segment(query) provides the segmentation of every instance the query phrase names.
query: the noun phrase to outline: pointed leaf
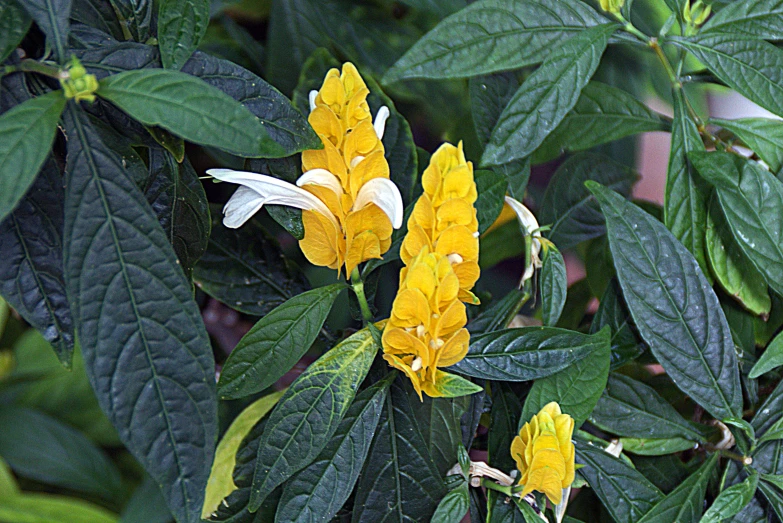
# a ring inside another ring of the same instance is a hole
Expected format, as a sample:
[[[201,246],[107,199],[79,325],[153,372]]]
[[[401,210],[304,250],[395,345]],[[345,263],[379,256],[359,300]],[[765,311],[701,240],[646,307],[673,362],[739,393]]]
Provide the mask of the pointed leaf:
[[[444,496],[432,517],[432,521],[447,523],[460,523],[468,512],[470,500],[468,484],[465,482]]]
[[[646,456],[661,456],[673,454],[688,450],[693,450],[696,446],[692,440],[677,437],[671,438],[662,438],[658,439],[652,438],[624,438],[619,438],[620,445],[622,444],[624,452]]]
[[[608,324],[611,330],[611,339],[610,339],[612,354],[611,369],[616,369],[644,353],[644,346],[630,326],[630,315],[620,295],[620,290],[618,282],[613,278],[607,287],[601,299],[598,310],[590,327],[590,333],[593,334]]]
[[[181,521],[198,521],[217,434],[217,405],[214,383],[214,363],[211,346],[189,284],[153,212],[124,169],[121,159],[103,144],[78,107],[70,104],[65,116],[68,147],[65,206],[64,263],[68,296],[84,355],[87,372],[102,408],[117,429],[122,441],[159,484],[173,514]]]
[[[66,52],[70,28],[69,18],[72,6],[72,0],[19,0],[20,4],[26,9],[28,13],[45,34],[49,43],[52,47],[55,57],[61,64],[66,62],[69,57]]]
[[[486,231],[494,222],[502,210],[504,203],[504,198],[507,191],[508,183],[505,176],[490,170],[476,170],[474,176],[478,197],[474,205],[476,209],[479,226],[479,233]]]
[[[28,14],[17,4],[16,0],[10,0],[0,7],[0,63],[4,62],[20,43],[30,28],[31,20]]]
[[[743,481],[724,490],[717,496],[710,507],[701,518],[700,523],[719,523],[724,520],[732,517],[739,513],[744,507],[750,503],[756,491],[758,484],[758,474],[751,470],[753,472]]]
[[[771,171],[778,173],[783,167],[783,122],[777,119],[757,118],[748,118],[732,120],[716,119],[710,119],[710,123],[720,126],[736,135],[768,165]],[[783,12],[783,2],[781,2]]]
[[[494,467],[504,471],[513,470],[516,465],[510,453],[511,443],[518,433],[518,427],[521,421],[522,405],[519,397],[507,382],[491,383],[492,410],[490,412],[490,423],[487,443],[488,463]]]
[[[161,0],[159,4],[158,19],[158,37],[162,63],[165,69],[179,70],[191,56],[206,32],[210,15],[210,0]]]
[[[606,218],[608,236],[617,274],[629,309],[640,334],[675,384],[716,418],[741,417],[742,399],[737,360],[728,325],[717,299],[693,257],[660,222],[617,194],[594,182],[586,183],[596,197]]]
[[[751,379],[755,379],[771,370],[783,365],[783,333],[776,336],[768,345],[759,359],[750,371],[749,376]]]
[[[339,283],[305,292],[288,300],[261,318],[239,342],[224,365],[218,386],[219,395],[224,399],[232,399],[244,397],[262,391],[273,384],[293,367],[310,348],[317,337],[337,297],[346,286]]]
[[[471,334],[476,334],[487,333],[505,328],[515,316],[529,296],[525,291],[517,288],[513,288],[502,298],[494,302],[476,317],[470,320],[467,326],[468,330]]]
[[[779,0],[750,0],[741,2],[729,2],[710,18],[702,28],[700,33],[731,33],[751,36],[759,39],[772,40],[778,40],[782,39],[783,23],[783,2]]]
[[[559,250],[552,244],[547,242],[542,249],[542,266],[540,276],[540,283],[542,307],[542,320],[545,326],[552,326],[556,325],[565,304],[567,292],[567,279],[565,262]]]
[[[25,494],[4,499],[0,507],[0,521],[12,521],[22,523],[34,523],[44,521],[48,523],[69,523],[75,521],[82,523],[116,523],[116,516],[107,510],[97,505],[73,498],[48,494]]]

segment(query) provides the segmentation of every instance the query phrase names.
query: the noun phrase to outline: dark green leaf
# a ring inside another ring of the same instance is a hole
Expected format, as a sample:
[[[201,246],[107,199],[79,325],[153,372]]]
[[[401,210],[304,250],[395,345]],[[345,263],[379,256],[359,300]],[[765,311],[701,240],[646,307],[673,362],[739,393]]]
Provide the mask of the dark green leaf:
[[[545,326],[552,326],[556,325],[565,304],[567,292],[567,279],[565,262],[559,250],[552,243],[545,243],[542,249],[542,266],[540,276],[540,280],[542,315],[542,321]]]
[[[153,0],[110,0],[113,7],[119,20],[125,39],[131,39],[137,42],[145,42],[149,39],[152,21],[153,7]]]
[[[222,225],[220,208],[213,208],[212,231],[207,250],[197,263],[194,272],[194,281],[205,292],[234,309],[252,315],[262,316],[291,297],[306,290],[308,285],[299,268],[283,256],[277,243],[255,220],[251,220],[238,229],[229,229]]]
[[[720,34],[709,33],[688,39],[671,38],[676,45],[689,51],[712,71],[721,81],[752,101],[775,114],[783,116],[783,51],[766,41],[749,39],[743,34]]]
[[[384,83],[390,83],[409,78],[451,78],[468,77],[516,68],[540,62],[555,45],[589,27],[605,23],[605,19],[587,5],[574,0],[549,1],[545,2],[526,0],[509,3],[503,0],[479,0],[444,20],[420,40],[385,74]]]
[[[161,494],[160,489],[151,478],[147,476],[135,490],[127,503],[120,516],[119,523],[135,523],[143,521],[145,523],[170,523],[172,517]]]
[[[617,24],[604,24],[580,32],[561,44],[545,59],[540,68],[528,77],[512,98],[500,117],[482,157],[481,165],[497,165],[524,158],[533,152],[557,126],[576,103],[582,89],[587,83],[597,67],[610,36],[617,28]]]
[[[635,523],[659,501],[663,498],[663,494],[640,473],[624,461],[609,454],[599,447],[577,440],[575,444],[576,450],[576,462],[586,465],[578,471],[587,481],[606,509],[617,523]]]
[[[682,89],[673,91],[674,109],[674,118],[664,203],[664,223],[674,235],[695,257],[704,275],[709,278],[710,274],[708,267],[705,243],[705,230],[707,226],[707,206],[709,189],[689,162],[687,154],[693,151],[703,151],[704,147],[698,129],[686,110]]]
[[[702,514],[707,485],[719,460],[719,453],[714,453],[702,466],[662,500],[658,502],[655,506],[640,519],[638,523],[669,523],[675,521],[679,523],[694,523],[698,522]]]
[[[66,52],[70,28],[69,18],[72,6],[72,0],[19,0],[21,4],[47,37],[48,43],[52,46],[55,58],[62,64],[66,62],[69,57]]]
[[[40,169],[50,152],[55,136],[59,119],[65,105],[65,99],[61,91],[56,91],[28,100],[0,115],[0,181],[2,188],[0,199],[0,220],[9,215],[22,198],[34,181]]]
[[[563,412],[572,416],[575,421],[575,427],[580,427],[593,410],[606,386],[611,356],[609,340],[609,330],[606,328],[593,336],[599,341],[594,349],[585,357],[573,363],[559,372],[535,381],[525,401],[522,413],[521,420],[529,420],[550,402],[554,401],[559,404]]]
[[[504,382],[491,383],[492,410],[490,412],[490,421],[487,448],[489,465],[504,471],[512,470],[517,466],[510,453],[511,444],[518,431],[518,427],[522,410],[522,404],[519,397],[509,384]]]
[[[209,209],[204,189],[194,169],[187,158],[180,165],[168,151],[152,147],[149,151],[149,174],[143,190],[151,207],[174,249],[186,276],[190,277],[195,264],[207,248],[211,228]]]
[[[757,435],[764,436],[767,431],[778,423],[783,417],[783,381],[778,385],[759,408],[751,423]]]
[[[333,437],[313,463],[295,475],[286,485],[274,520],[281,522],[308,521],[315,519],[327,522],[335,515],[348,498],[358,478],[367,455],[382,411],[385,404],[389,381],[385,380],[374,385],[359,395],[348,410]]]
[[[664,130],[665,126],[660,116],[632,95],[618,88],[595,81],[590,81],[583,89],[573,109],[564,117],[562,121],[547,137],[533,154],[533,163],[540,163],[554,159],[564,153],[584,150],[625,137],[644,132]]]
[[[25,320],[41,332],[54,349],[63,365],[70,366],[74,345],[74,335],[73,324],[65,290],[62,255],[63,213],[63,176],[54,161],[50,158],[44,165],[34,184],[10,216],[0,223],[0,256],[4,261],[0,268],[0,293]]]
[[[465,396],[454,398],[441,397],[437,398],[431,398],[425,395],[420,401],[417,395],[410,397],[411,404],[415,406],[414,413],[419,431],[429,450],[430,455],[439,473],[443,475],[457,463],[457,448],[462,446],[462,435],[460,427],[460,420],[469,403],[469,399]]]
[[[432,521],[446,523],[460,523],[469,510],[470,497],[468,484],[465,482],[455,489],[449,492],[441,501],[432,517]]]
[[[402,0],[403,3],[409,6],[438,16],[438,18],[443,18],[465,7],[468,2],[465,0]]]
[[[779,519],[783,517],[783,494],[781,494],[780,487],[776,488],[772,487],[767,481],[761,480],[758,485],[759,488]]]
[[[78,431],[46,415],[27,408],[4,405],[0,409],[0,425],[3,429],[0,433],[0,454],[18,475],[51,485],[73,489],[84,493],[96,495],[113,502],[121,495],[122,487],[119,472],[105,454]]]
[[[718,419],[741,416],[742,397],[736,356],[728,325],[716,297],[693,257],[660,222],[619,195],[592,181],[587,185],[598,201],[606,218],[610,246],[625,300],[639,332],[663,367],[678,387]]]
[[[745,118],[733,120],[710,119],[710,123],[720,126],[734,134],[752,150],[776,173],[783,167],[783,125],[780,120],[763,118]]]
[[[469,322],[467,328],[471,334],[479,334],[494,331],[505,328],[515,316],[529,296],[524,290],[514,288],[501,299],[494,302],[478,316]]]
[[[85,48],[107,42],[107,35],[117,39],[125,39],[115,11],[110,2],[106,2],[102,0],[74,0],[70,16],[72,22],[76,22],[69,35],[69,39],[73,52],[75,48]]]
[[[134,118],[147,125],[158,125],[185,139],[199,144],[223,149],[233,154],[248,157],[274,157],[285,156],[285,150],[271,138],[259,119],[227,95],[190,75],[174,71],[147,69],[136,71],[128,71],[102,79],[98,94],[118,106]]]
[[[336,298],[346,285],[339,283],[305,292],[290,299],[262,317],[240,341],[230,355],[222,370],[218,388],[221,399],[232,399],[244,397],[261,391],[273,384],[294,366],[309,349],[317,337]]]
[[[586,278],[582,278],[569,286],[564,307],[556,327],[569,330],[579,330],[586,313],[589,303],[593,300],[593,295],[589,283]]]
[[[670,454],[662,456],[633,456],[633,463],[640,472],[654,484],[659,488],[666,493],[670,492],[688,476],[689,470],[677,455]]]
[[[421,434],[417,429],[415,410],[419,405],[419,400],[412,392],[407,378],[399,377],[392,385],[368,456],[357,485],[352,522],[357,523],[371,523],[381,521],[392,523],[399,523],[419,521],[429,521],[445,491],[444,485]]]
[[[611,347],[612,355],[611,368],[615,369],[634,359],[643,353],[645,347],[638,339],[631,327],[627,308],[622,300],[619,285],[613,277],[602,297],[597,311],[590,326],[590,333],[597,332],[606,325],[610,325],[611,333]]]
[[[65,202],[64,264],[68,297],[83,350],[86,369],[99,402],[118,431],[123,442],[160,486],[173,514],[182,521],[198,521],[217,434],[217,405],[214,383],[214,363],[210,343],[188,281],[177,264],[176,257],[152,210],[126,173],[119,157],[105,146],[75,105],[69,105],[65,115],[68,140],[67,175]]]
[[[506,177],[491,170],[475,170],[474,176],[478,197],[474,205],[476,209],[479,226],[479,233],[486,231],[494,222],[502,210],[504,203],[504,198],[507,190],[508,184]]]
[[[692,450],[696,446],[692,440],[677,437],[673,438],[650,439],[650,438],[624,438],[618,438],[623,447],[624,452],[647,456],[660,456],[673,454],[688,450]]]
[[[31,20],[27,13],[17,4],[16,0],[9,0],[0,7],[0,63],[4,62],[9,55],[14,51],[28,31],[31,24]]]
[[[609,378],[606,389],[599,400],[590,418],[591,422],[603,430],[622,436],[637,438],[685,438],[692,441],[705,442],[705,436],[685,419],[652,388],[629,377],[613,373]]]
[[[355,393],[368,371],[377,350],[373,337],[367,329],[363,329],[344,341],[328,352],[307,368],[288,389],[270,416],[259,445],[249,504],[250,510],[255,511],[270,493],[294,474],[311,463],[329,441],[354,398]]]
[[[694,153],[689,157],[703,177],[714,186],[722,211],[738,245],[744,254],[764,276],[769,286],[779,294],[783,294],[783,220],[769,220],[770,216],[783,216],[783,184],[773,175],[755,163],[728,153]]]
[[[756,491],[758,484],[758,474],[751,470],[753,472],[743,481],[727,488],[721,492],[701,518],[700,523],[719,523],[724,520],[734,516],[750,503]]]
[[[550,181],[541,206],[539,221],[542,225],[551,225],[551,229],[547,236],[561,249],[568,249],[583,241],[600,236],[605,232],[604,222],[598,206],[584,185],[586,180],[595,180],[626,196],[630,195],[631,189],[639,176],[631,169],[606,157],[589,153],[579,153],[565,161],[558,169]]]
[[[708,21],[701,29],[701,33],[733,33],[768,40],[778,40],[782,39],[783,23],[783,2],[779,0],[748,0],[740,2],[730,2],[713,16]]]
[[[526,327],[496,331],[472,337],[469,351],[464,359],[448,369],[465,375],[483,379],[513,381],[529,381],[548,376],[561,370],[590,354],[609,339],[602,334],[588,335],[572,331],[549,327]]]
[[[165,69],[179,70],[191,56],[206,32],[209,19],[210,0],[161,0],[159,4],[158,17],[158,36],[162,63]]]
[[[513,220],[491,230],[479,238],[480,243],[479,252],[479,265],[482,271],[492,267],[502,261],[511,258],[524,255],[525,247],[525,243],[522,231],[517,221]]]
[[[749,376],[751,379],[755,379],[771,370],[783,365],[783,334],[778,334],[768,345],[757,362],[750,371]]]

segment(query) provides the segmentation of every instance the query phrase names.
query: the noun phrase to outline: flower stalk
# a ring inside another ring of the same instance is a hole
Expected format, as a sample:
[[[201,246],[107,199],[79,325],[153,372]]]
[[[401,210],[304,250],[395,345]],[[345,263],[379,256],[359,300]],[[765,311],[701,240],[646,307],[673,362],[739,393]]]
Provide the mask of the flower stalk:
[[[351,285],[359,303],[364,322],[367,323],[372,320],[372,313],[365,295],[363,281],[360,276],[358,268],[354,268],[351,274]]]

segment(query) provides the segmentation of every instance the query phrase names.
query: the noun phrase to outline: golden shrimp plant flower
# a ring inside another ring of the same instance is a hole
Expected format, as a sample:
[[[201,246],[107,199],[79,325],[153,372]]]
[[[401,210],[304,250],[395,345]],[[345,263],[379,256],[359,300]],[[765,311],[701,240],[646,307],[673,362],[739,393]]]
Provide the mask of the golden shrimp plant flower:
[[[382,138],[389,111],[385,106],[379,109],[374,122],[366,99],[370,91],[352,63],[345,63],[340,71],[333,69],[328,72],[320,90],[311,92],[309,98],[311,111],[308,120],[324,145],[324,149],[303,151],[302,156],[303,174],[294,185],[267,175],[224,169],[211,169],[206,172],[217,179],[242,185],[234,194],[224,208],[224,224],[231,228],[239,227],[266,204],[286,205],[303,210],[304,237],[299,244],[306,258],[314,264],[340,270],[344,264],[348,275],[361,263],[372,258],[380,258],[390,247],[392,230],[402,226],[403,206],[399,190],[389,178],[389,165],[385,158]]]
[[[511,444],[511,453],[520,472],[519,485],[525,486],[520,495],[523,497],[534,491],[542,492],[555,506],[561,502],[563,491],[573,483],[575,474],[575,449],[571,439],[574,428],[574,421],[572,417],[561,412],[560,406],[554,401],[545,406],[527,423],[522,428]]]

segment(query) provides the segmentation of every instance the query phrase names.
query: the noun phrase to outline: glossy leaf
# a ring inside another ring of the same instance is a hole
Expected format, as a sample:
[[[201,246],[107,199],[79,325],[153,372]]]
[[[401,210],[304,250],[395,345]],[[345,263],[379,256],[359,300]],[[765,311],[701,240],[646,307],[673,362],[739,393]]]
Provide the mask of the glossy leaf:
[[[590,333],[595,333],[608,324],[611,330],[610,342],[611,346],[611,368],[616,369],[644,353],[644,346],[630,326],[630,315],[624,302],[622,302],[620,289],[616,279],[612,279],[602,297],[597,311],[590,326]]]
[[[640,334],[675,384],[716,418],[739,417],[742,407],[742,398],[737,361],[728,325],[716,297],[693,257],[660,222],[620,196],[594,182],[587,183],[600,205],[607,222],[607,232],[617,274],[629,309]]]
[[[638,175],[629,168],[606,157],[590,153],[578,153],[565,161],[558,169],[550,181],[544,196],[539,215],[539,222],[543,225],[551,225],[551,230],[545,235],[561,249],[568,249],[583,241],[600,236],[605,232],[604,221],[597,204],[583,184],[588,180],[594,180],[624,195],[629,195]]]
[[[470,497],[468,484],[466,482],[461,485],[444,496],[432,517],[432,521],[447,523],[460,523],[469,510]]]
[[[756,363],[750,371],[749,376],[751,379],[755,379],[771,370],[783,365],[783,334],[778,334],[768,345]]]
[[[159,4],[158,17],[158,37],[162,63],[165,69],[179,70],[191,56],[206,32],[210,14],[210,0],[161,0]]]
[[[504,198],[507,190],[508,184],[506,177],[491,170],[475,170],[474,176],[478,197],[474,205],[476,209],[479,226],[479,233],[486,231],[494,222],[502,210],[504,203]]]
[[[16,0],[9,0],[0,7],[0,63],[4,62],[9,55],[14,51],[28,31],[31,24],[31,19],[27,13],[19,5]]]
[[[272,491],[298,471],[310,464],[319,454],[336,430],[352,401],[359,384],[364,380],[377,350],[374,340],[368,329],[363,329],[333,348],[306,369],[288,389],[270,416],[259,445],[249,504],[250,510],[255,511]]]
[[[65,207],[64,261],[67,293],[82,347],[87,371],[101,406],[119,432],[121,440],[160,485],[172,513],[181,521],[193,521],[199,518],[217,431],[213,354],[199,311],[192,297],[192,291],[153,212],[127,174],[119,157],[105,146],[77,108],[71,105],[66,113],[68,147]]]
[[[748,161],[727,153],[703,153],[690,155],[691,160],[704,178],[714,186],[723,213],[736,241],[746,258],[750,260],[766,279],[768,285],[779,294],[783,293],[783,222],[766,218],[783,212],[783,184],[770,173],[754,162]]]
[[[45,521],[47,523],[69,523],[76,521],[83,523],[116,523],[117,519],[111,512],[94,504],[78,499],[48,494],[28,494],[6,498],[0,504],[0,521],[12,521],[16,523],[36,523]]]
[[[281,522],[310,521],[316,519],[329,520],[334,516],[349,497],[358,478],[370,448],[385,402],[389,381],[383,380],[358,395],[346,414],[332,438],[313,463],[295,475],[286,485],[274,520]]]
[[[768,165],[772,171],[777,173],[783,166],[783,124],[780,120],[763,118],[745,118],[733,120],[717,119],[710,119],[710,123],[720,126],[736,135]],[[783,1],[781,10],[783,13]],[[780,20],[783,21],[783,14]]]
[[[98,94],[116,105],[135,119],[147,125],[157,125],[187,140],[203,145],[216,147],[236,155],[248,157],[277,157],[285,155],[285,150],[271,138],[259,119],[227,95],[192,76],[179,72],[164,70],[146,69],[121,73],[102,79]]]
[[[759,482],[758,488],[771,506],[771,508],[780,519],[783,515],[783,496],[779,489],[774,488],[765,481],[763,480]]]
[[[545,326],[552,326],[556,325],[565,304],[567,292],[567,279],[565,262],[561,254],[553,244],[547,242],[542,249],[542,266],[540,274],[540,280],[542,315],[542,320]]]
[[[688,450],[693,450],[696,446],[693,441],[679,437],[654,439],[646,438],[624,438],[619,438],[619,442],[622,444],[624,452],[640,455],[649,456],[660,456],[673,454]]]
[[[783,3],[779,0],[751,0],[742,2],[730,2],[711,17],[702,28],[701,33],[729,33],[740,34],[767,40],[780,40],[783,29]]]
[[[580,32],[561,44],[545,59],[540,68],[530,75],[515,94],[501,115],[482,156],[481,165],[497,165],[523,158],[532,153],[557,126],[576,103],[582,89],[587,83],[596,69],[610,36],[618,27],[614,24],[604,24]]]
[[[729,487],[722,491],[715,499],[710,507],[701,518],[700,523],[719,523],[724,520],[734,516],[750,503],[756,491],[758,484],[758,474],[754,472],[745,479],[739,483]]]
[[[464,359],[448,369],[465,375],[483,379],[513,381],[529,381],[548,376],[561,370],[590,354],[607,341],[602,334],[588,335],[568,330],[549,327],[527,327],[521,328],[500,330],[472,337],[469,351]]]
[[[132,39],[137,42],[146,42],[149,38],[153,15],[153,0],[114,0],[111,3],[119,22],[126,40]]]
[[[470,320],[467,326],[468,330],[471,334],[476,334],[487,333],[505,328],[510,323],[529,296],[523,290],[516,288],[512,288],[504,297],[492,303],[480,314],[476,317]]]
[[[409,78],[456,78],[473,76],[517,68],[540,62],[555,42],[559,43],[589,27],[606,22],[597,12],[580,2],[573,0],[539,2],[528,0],[510,3],[502,0],[482,0],[474,3],[445,19],[421,39],[385,74],[384,83],[390,83]]]
[[[231,353],[222,370],[218,387],[219,395],[224,399],[232,399],[244,397],[261,391],[272,385],[295,365],[310,348],[317,337],[337,297],[346,286],[339,283],[305,292],[288,300],[262,317],[240,341]]]
[[[517,466],[510,453],[511,443],[519,431],[518,427],[521,421],[522,405],[519,397],[509,384],[504,382],[491,383],[491,391],[492,407],[490,414],[489,432],[487,442],[488,462],[491,466],[505,471],[512,470]]]
[[[54,52],[55,58],[61,63],[65,63],[69,57],[67,53],[70,24],[69,18],[72,6],[72,0],[19,0],[21,6],[25,8],[30,16],[43,31]]]
[[[578,440],[575,442],[577,463],[586,465],[578,471],[587,481],[606,509],[615,521],[619,523],[635,523],[657,503],[664,497],[660,490],[656,487],[639,472],[633,468],[624,461],[609,454],[600,448]]]
[[[3,219],[11,213],[33,183],[35,178],[50,152],[55,136],[59,119],[65,105],[65,99],[60,91],[55,91],[45,95],[30,99],[14,107],[0,116],[0,188],[0,219]]]

